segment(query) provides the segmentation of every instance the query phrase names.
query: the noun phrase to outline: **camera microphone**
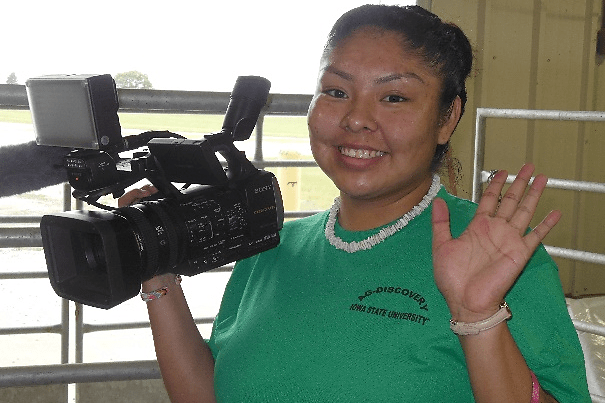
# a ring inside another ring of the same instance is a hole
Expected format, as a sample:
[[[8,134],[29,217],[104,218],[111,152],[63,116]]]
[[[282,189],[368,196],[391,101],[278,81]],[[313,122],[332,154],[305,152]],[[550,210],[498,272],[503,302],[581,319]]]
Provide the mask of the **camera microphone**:
[[[237,79],[231,94],[231,99],[226,112],[222,128],[224,132],[232,133],[233,139],[237,141],[247,140],[250,136],[257,122],[260,112],[265,105],[269,92],[271,84],[266,78],[255,76],[240,76]]]
[[[66,182],[67,173],[62,160],[70,150],[60,147],[44,146],[37,146],[35,140],[31,142],[0,147],[0,197],[11,196]]]

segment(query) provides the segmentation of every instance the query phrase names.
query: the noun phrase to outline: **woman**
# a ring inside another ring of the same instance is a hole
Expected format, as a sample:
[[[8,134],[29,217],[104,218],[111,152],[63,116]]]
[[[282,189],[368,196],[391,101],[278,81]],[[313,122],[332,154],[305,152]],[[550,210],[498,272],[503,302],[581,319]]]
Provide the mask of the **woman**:
[[[158,361],[172,401],[271,402],[432,401],[473,402],[589,402],[581,349],[566,310],[556,267],[539,244],[561,216],[553,211],[534,230],[526,231],[547,180],[539,174],[524,195],[534,168],[528,163],[499,202],[507,172],[500,172],[492,179],[478,207],[445,193],[435,173],[465,107],[465,80],[471,69],[471,48],[462,31],[418,7],[362,6],[343,15],[333,27],[321,61],[317,91],[310,106],[308,122],[312,152],[318,164],[341,191],[331,211],[285,224],[278,247],[238,263],[234,269],[208,344],[200,337],[174,275],[159,276],[143,283],[144,294],[167,286],[169,292],[148,304]]]

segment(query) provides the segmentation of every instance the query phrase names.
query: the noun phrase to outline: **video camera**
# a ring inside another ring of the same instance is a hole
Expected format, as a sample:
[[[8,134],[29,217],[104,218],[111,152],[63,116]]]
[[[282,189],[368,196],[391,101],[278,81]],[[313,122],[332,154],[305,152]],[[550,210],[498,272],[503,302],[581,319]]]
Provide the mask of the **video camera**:
[[[262,77],[247,76],[238,78],[233,89],[221,132],[203,136],[203,140],[191,140],[169,132],[148,132],[122,138],[118,115],[118,98],[114,80],[110,75],[56,75],[28,79],[26,88],[38,145],[69,147],[71,151],[63,158],[74,197],[103,209],[99,211],[73,211],[43,216],[40,225],[43,244],[51,285],[59,296],[88,305],[108,309],[138,294],[142,282],[156,275],[168,272],[192,276],[253,255],[277,246],[283,221],[283,205],[277,179],[269,172],[257,169],[233,144],[234,140],[245,140],[249,138],[268,97],[270,82]],[[113,208],[97,203],[100,197],[106,195],[121,196],[126,188],[146,178],[159,190],[153,198],[127,207]],[[227,168],[223,168],[217,154],[224,158]],[[127,157],[120,157],[126,152],[133,152]],[[185,184],[179,191],[175,184]]]

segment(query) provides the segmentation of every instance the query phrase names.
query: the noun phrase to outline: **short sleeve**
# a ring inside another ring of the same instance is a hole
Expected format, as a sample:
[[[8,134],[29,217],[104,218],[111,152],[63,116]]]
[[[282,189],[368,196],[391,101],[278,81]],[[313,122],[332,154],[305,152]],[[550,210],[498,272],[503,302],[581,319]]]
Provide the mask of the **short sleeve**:
[[[540,246],[507,296],[507,300],[513,313],[513,317],[509,322],[509,327],[528,365],[538,378],[543,389],[549,392],[561,403],[591,402],[588,391],[583,353],[578,337],[568,312],[556,264],[550,257],[542,245]]]

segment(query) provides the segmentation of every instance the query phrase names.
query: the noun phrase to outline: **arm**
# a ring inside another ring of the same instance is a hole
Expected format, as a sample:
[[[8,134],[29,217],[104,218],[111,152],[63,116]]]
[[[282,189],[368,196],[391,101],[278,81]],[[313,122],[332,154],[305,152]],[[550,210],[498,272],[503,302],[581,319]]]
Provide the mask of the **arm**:
[[[529,402],[532,394],[532,383],[530,371],[507,326],[504,322],[494,328],[476,335],[458,336],[465,355],[469,376],[475,397],[477,402],[494,402],[498,401],[517,402]],[[540,388],[540,403],[556,403],[555,399],[546,392]]]
[[[506,294],[522,271],[535,249],[560,218],[560,212],[552,212],[533,230],[526,234],[526,229],[533,215],[542,192],[546,185],[546,178],[540,175],[535,179],[526,196],[523,196],[533,172],[533,166],[527,165],[522,168],[514,182],[499,202],[499,198],[507,175],[505,171],[496,175],[486,190],[472,222],[459,238],[453,239],[450,232],[447,206],[443,200],[436,199],[433,205],[433,247],[435,280],[447,303],[454,320],[469,323],[485,320],[497,311]],[[532,381],[530,371],[505,322],[496,326],[477,335],[458,336],[466,358],[472,388],[477,402],[493,402],[498,401],[531,402]],[[540,402],[556,401],[541,389]]]
[[[213,382],[214,378],[214,361],[211,351],[201,336],[191,314],[181,287],[175,280],[175,274],[164,274],[145,281],[142,285],[142,291],[147,293],[168,286],[168,292],[160,298],[147,302],[147,306],[157,358],[164,383],[170,399],[173,403],[196,402],[206,403],[215,402]],[[136,203],[142,199],[158,191],[148,184],[140,189],[132,189],[118,200],[119,207]]]
[[[143,292],[149,292],[168,285],[168,293],[157,300],[149,301],[147,305],[157,358],[164,383],[172,403],[193,402],[215,402],[213,383],[214,375],[214,361],[211,351],[201,336],[195,324],[180,286],[175,283],[175,274],[165,274],[151,279],[143,283]]]

